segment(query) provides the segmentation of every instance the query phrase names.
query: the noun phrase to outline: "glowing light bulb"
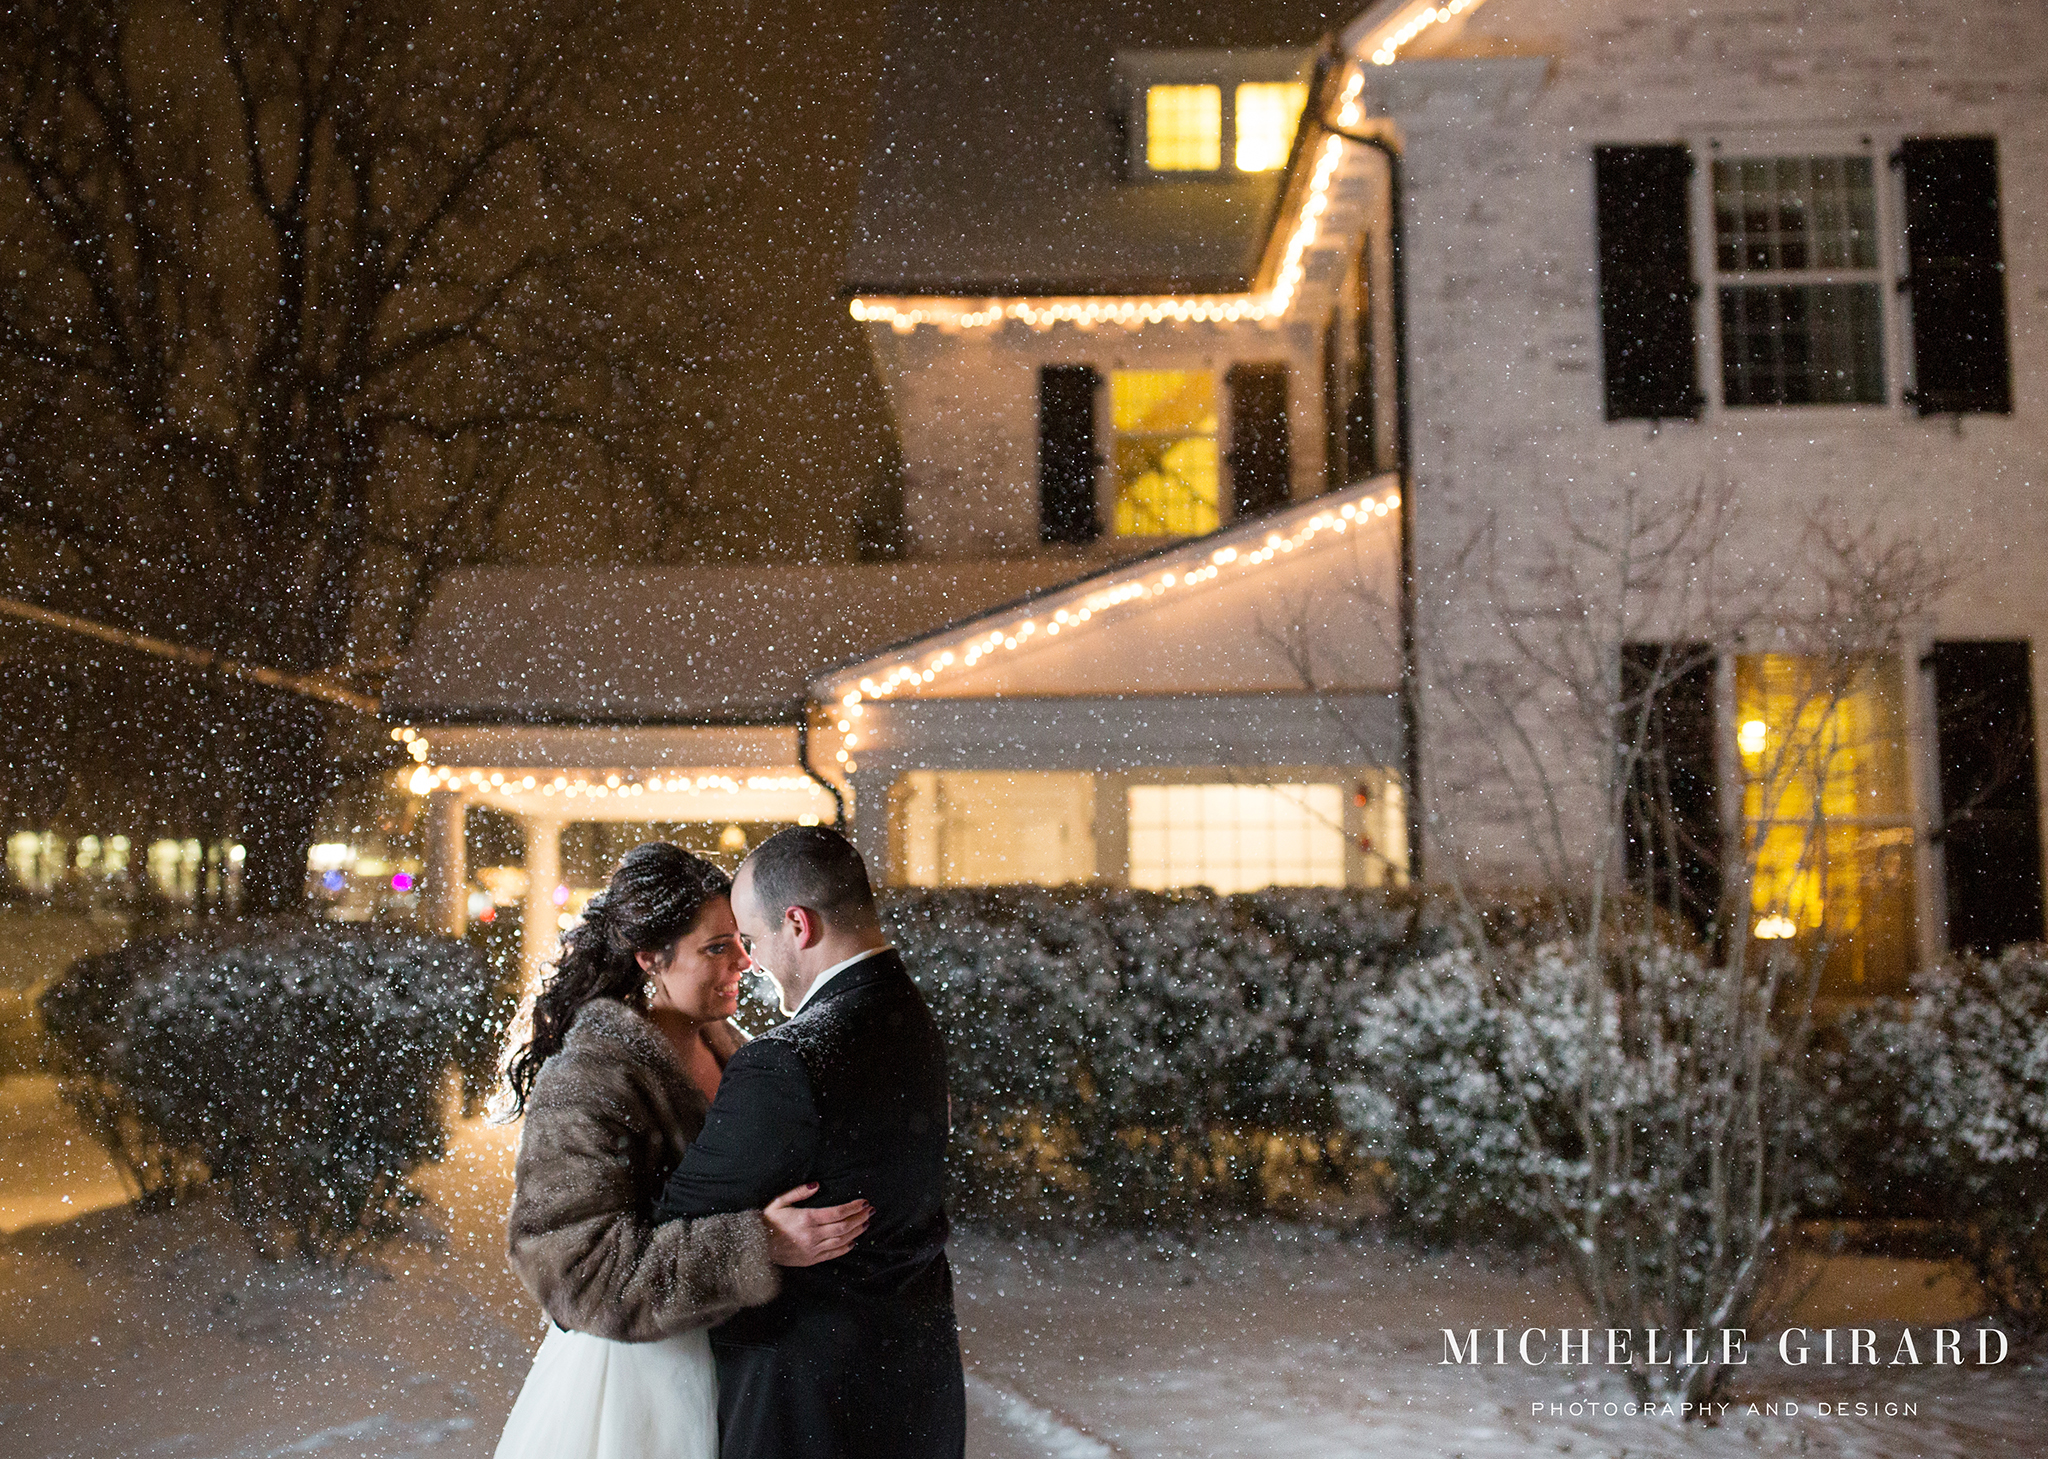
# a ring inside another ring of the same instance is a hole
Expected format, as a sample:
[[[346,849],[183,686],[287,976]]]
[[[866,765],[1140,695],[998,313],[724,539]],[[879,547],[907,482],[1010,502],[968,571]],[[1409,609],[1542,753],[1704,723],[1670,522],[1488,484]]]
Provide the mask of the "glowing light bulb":
[[[1760,754],[1765,748],[1768,741],[1768,727],[1765,721],[1758,719],[1752,719],[1742,723],[1738,731],[1737,739],[1740,750],[1747,754]]]

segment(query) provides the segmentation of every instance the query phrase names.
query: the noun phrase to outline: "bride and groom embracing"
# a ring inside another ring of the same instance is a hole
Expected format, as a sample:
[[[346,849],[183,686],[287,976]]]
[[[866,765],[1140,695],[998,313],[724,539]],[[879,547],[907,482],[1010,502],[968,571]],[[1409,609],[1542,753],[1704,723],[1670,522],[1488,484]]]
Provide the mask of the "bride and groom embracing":
[[[930,1011],[881,931],[865,865],[836,831],[803,826],[764,840],[730,880],[714,865],[666,842],[636,847],[565,937],[559,962],[534,1003],[532,1034],[508,1069],[523,1121],[509,1229],[510,1261],[552,1319],[496,1453],[505,1459],[957,1459],[964,1453],[964,1395],[942,1200],[949,1115],[943,1047]],[[751,963],[770,973],[790,1020],[751,1042],[728,1021]]]

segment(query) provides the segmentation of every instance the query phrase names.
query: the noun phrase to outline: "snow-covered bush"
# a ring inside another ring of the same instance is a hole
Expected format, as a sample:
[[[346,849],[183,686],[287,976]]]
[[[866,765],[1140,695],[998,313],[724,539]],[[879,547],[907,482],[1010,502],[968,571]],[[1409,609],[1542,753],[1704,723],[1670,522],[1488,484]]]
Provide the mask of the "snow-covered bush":
[[[490,972],[476,952],[461,943],[392,931],[296,920],[242,924],[141,941],[76,963],[41,1000],[64,1095],[147,1195],[172,1198],[203,1181],[222,1189],[237,1219],[266,1245],[280,1239],[304,1256],[339,1254],[388,1232],[411,1197],[408,1174],[444,1151],[447,1077],[488,1036]]]
[[[984,1215],[1042,1215],[1130,1226],[1186,1219],[1197,1212],[1285,1205],[1296,1193],[1347,1181],[1355,1169],[1336,1112],[1334,1087],[1346,1081],[1352,1026],[1392,962],[1439,935],[1422,930],[1414,901],[1373,892],[1278,890],[1242,896],[1025,888],[892,892],[885,902],[885,923],[925,990],[949,1043],[961,1204]]]
[[[2013,950],[1997,960],[1946,967],[1917,980],[1913,999],[1878,1001],[1847,1013],[1829,1108],[1836,1112],[1849,1181],[1886,1215],[1931,1217],[1972,1269],[2001,1319],[2027,1334],[2048,1331],[2048,954],[2038,947]]]
[[[1771,989],[1763,980],[1707,965],[1691,951],[1651,942],[1594,962],[1564,943],[1500,954],[1490,962],[1464,948],[1398,969],[1384,995],[1363,1004],[1357,1053],[1364,1068],[1347,1110],[1365,1149],[1393,1167],[1397,1212],[1411,1227],[1434,1236],[1546,1238],[1557,1247],[1604,1326],[1671,1330],[1741,1324],[1765,1293],[1772,1247],[1811,1189],[1801,1154],[1812,1147],[1797,1020],[1783,1026],[1771,1017]],[[1697,1399],[1714,1378],[1705,1366],[1636,1375],[1642,1383],[1671,1383]]]

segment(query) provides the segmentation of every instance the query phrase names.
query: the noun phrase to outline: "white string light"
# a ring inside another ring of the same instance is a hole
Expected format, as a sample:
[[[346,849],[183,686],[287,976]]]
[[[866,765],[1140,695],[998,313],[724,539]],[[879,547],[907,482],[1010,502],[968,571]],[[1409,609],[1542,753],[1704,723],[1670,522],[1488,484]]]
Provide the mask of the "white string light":
[[[1013,321],[1041,330],[1064,322],[1086,330],[1104,324],[1130,327],[1162,323],[1240,323],[1278,319],[1286,314],[1304,277],[1302,257],[1318,236],[1321,218],[1328,207],[1328,190],[1346,149],[1345,139],[1332,134],[1323,145],[1270,287],[1266,291],[1231,294],[984,299],[856,297],[849,306],[856,321],[884,324],[901,334],[929,324],[946,331],[988,329]],[[1402,49],[1424,31],[1477,7],[1484,0],[1446,0],[1445,5],[1426,8],[1368,42],[1373,65],[1391,65]],[[1362,122],[1363,71],[1350,68],[1339,98],[1338,125],[1349,129]]]
[[[619,771],[548,775],[516,770],[472,769],[438,765],[423,765],[411,772],[406,784],[413,795],[426,795],[438,791],[464,791],[521,796],[535,795],[573,800],[628,800],[650,794],[677,796],[735,796],[750,792],[820,792],[815,780],[800,774],[734,776],[720,773],[665,776],[657,772]]]
[[[974,667],[988,657],[1079,630],[1110,610],[1135,601],[1153,600],[1209,582],[1226,571],[1245,572],[1304,547],[1326,533],[1338,534],[1398,512],[1400,493],[1390,491],[1384,496],[1367,495],[1317,512],[1292,533],[1272,532],[1255,548],[1224,547],[1214,550],[1199,567],[1138,575],[1092,590],[1048,614],[1042,609],[1030,616],[978,631],[965,640],[929,656],[902,660],[883,672],[867,675],[840,695],[836,728],[848,737],[837,758],[851,770],[849,752],[858,745],[858,722],[864,702],[886,699],[905,690],[921,687],[955,670]]]

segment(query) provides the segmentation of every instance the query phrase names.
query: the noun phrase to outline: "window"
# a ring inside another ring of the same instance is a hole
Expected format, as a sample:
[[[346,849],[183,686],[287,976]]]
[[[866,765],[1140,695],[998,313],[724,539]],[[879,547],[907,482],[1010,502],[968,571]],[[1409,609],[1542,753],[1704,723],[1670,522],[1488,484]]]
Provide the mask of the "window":
[[[1822,991],[1838,995],[1901,991],[1914,959],[1913,833],[1908,808],[1900,668],[1892,658],[1845,670],[1824,660],[1786,655],[1755,655],[1736,658],[1737,743],[1743,775],[1744,846],[1750,877],[1751,935],[1764,944],[1806,947],[1823,958]]]
[[[1133,786],[1128,791],[1130,886],[1143,889],[1207,886],[1222,894],[1272,886],[1344,886],[1346,841],[1341,787],[1335,784],[1190,784]]]
[[[894,873],[897,884],[920,886],[1055,885],[1088,881],[1095,875],[1094,777],[1086,772],[916,771],[901,776],[892,790],[890,804]]]
[[[1111,375],[1111,406],[1116,494],[1112,518],[1113,531],[1120,536],[1189,536],[1210,532],[1220,526],[1216,378],[1206,371],[1126,370]]]
[[[1267,51],[1126,53],[1119,58],[1120,86],[1130,133],[1132,173],[1184,180],[1192,176],[1231,177],[1275,172],[1286,166],[1308,98],[1303,52],[1284,49]]]
[[[1870,156],[1718,158],[1713,165],[1714,252],[1718,291],[1724,402],[1730,406],[1885,403],[1883,309],[1877,238],[1876,197]]]
[[[1285,167],[1306,102],[1308,89],[1301,83],[1250,82],[1238,85],[1235,91],[1235,167],[1241,174],[1276,170]]]
[[[1156,172],[1215,171],[1221,167],[1223,152],[1221,87],[1214,85],[1157,85],[1145,90],[1145,157],[1147,167]]]

